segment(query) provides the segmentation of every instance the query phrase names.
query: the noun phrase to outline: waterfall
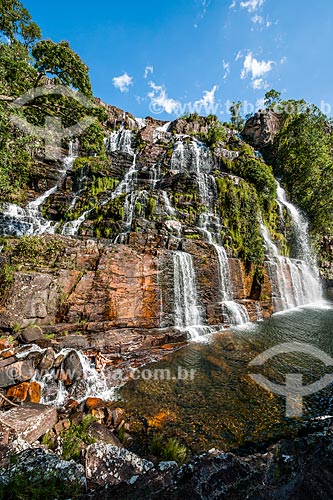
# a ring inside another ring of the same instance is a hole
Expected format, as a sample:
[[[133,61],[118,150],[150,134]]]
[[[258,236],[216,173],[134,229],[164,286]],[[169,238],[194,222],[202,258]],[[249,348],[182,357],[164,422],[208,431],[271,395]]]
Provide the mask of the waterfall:
[[[314,265],[313,252],[312,254],[309,241],[308,226],[308,222],[298,209],[294,205],[287,201],[285,190],[281,186],[277,181],[277,202],[280,208],[280,213],[284,214],[283,213],[283,207],[285,207],[289,213],[291,217],[293,225],[293,228],[297,243],[297,252],[298,250],[297,258],[298,258],[307,262],[312,266]],[[283,220],[283,214],[282,217]]]
[[[68,399],[74,396],[78,402],[84,401],[89,397],[99,397],[106,401],[112,400],[115,396],[115,389],[112,385],[112,380],[108,380],[103,372],[98,372],[87,357],[82,352],[68,348],[59,351],[58,357],[65,356],[69,353],[74,351],[79,358],[83,373],[82,379],[71,386],[67,388],[61,380],[56,380],[56,369],[53,368],[45,373],[36,371],[33,381],[36,381],[41,387],[41,399],[40,404],[54,405],[58,407],[62,407]],[[55,380],[57,385],[57,390],[49,392],[48,388],[55,384]],[[44,352],[44,350],[39,351]]]
[[[199,304],[196,285],[196,277],[192,255],[181,251],[175,251],[173,254],[174,276],[174,304],[175,326],[189,332],[192,338],[197,338],[203,333],[208,333],[210,329],[204,326]]]
[[[180,139],[175,143],[171,161],[171,170],[182,172],[191,172],[195,173],[198,186],[199,195],[202,202],[211,205],[212,200],[210,194],[212,191],[210,184],[211,180],[211,176],[209,174],[211,170],[211,157],[210,150],[203,144],[193,139],[190,143],[183,143]]]
[[[71,169],[76,157],[76,149],[74,144],[70,143],[68,156],[63,161],[63,168],[59,170],[60,176],[55,186],[49,189],[35,200],[29,203],[23,208],[15,204],[6,203],[3,207],[0,216],[0,235],[5,236],[21,237],[27,235],[40,235],[45,233],[54,234],[57,224],[43,217],[40,210],[42,206],[49,197],[57,191],[59,185],[66,175],[67,171]]]
[[[114,191],[112,192],[111,197],[107,198],[101,205],[102,206],[124,193],[127,194],[124,205],[124,220],[125,231],[128,232],[134,216],[134,210],[136,198],[135,188],[137,179],[137,171],[136,158],[137,156],[130,147],[131,142],[132,132],[124,129],[120,130],[120,131],[112,133],[105,143],[106,147],[109,152],[119,150],[113,148],[120,148],[119,151],[126,152],[133,157],[132,165]],[[90,212],[92,212],[93,208],[87,210],[76,220],[67,222],[63,225],[62,234],[73,236],[77,235],[81,225],[86,219]],[[130,134],[125,134],[125,132],[130,132]],[[123,235],[119,235],[120,239]]]
[[[113,152],[120,152],[125,153],[130,155],[134,155],[134,152],[132,148],[132,141],[133,135],[132,131],[122,127],[117,131],[112,132],[110,136],[105,140],[105,144],[106,150],[109,154]]]
[[[314,265],[312,259],[308,237],[307,224],[296,207],[287,201],[284,191],[278,183],[277,194],[278,192],[277,202],[280,208],[280,213],[283,215],[282,207],[285,207],[289,212],[293,222],[293,227],[297,240],[300,259],[292,259],[281,255],[277,247],[272,240],[268,229],[264,224],[262,220],[260,222],[262,235],[265,245],[269,271],[272,283],[274,308],[277,311],[281,311],[295,307],[318,301],[321,297],[321,291],[319,283],[317,279],[317,273]]]
[[[233,300],[233,295],[231,289],[230,276],[230,272],[227,254],[224,248],[216,244],[214,244],[218,260],[219,277],[222,311],[228,322],[235,325],[247,323],[249,320],[248,312],[244,305],[238,303]]]

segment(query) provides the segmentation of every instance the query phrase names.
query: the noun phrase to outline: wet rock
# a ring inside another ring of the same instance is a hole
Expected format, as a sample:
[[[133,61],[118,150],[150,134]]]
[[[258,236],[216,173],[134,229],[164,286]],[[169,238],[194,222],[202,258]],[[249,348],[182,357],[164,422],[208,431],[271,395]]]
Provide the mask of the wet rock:
[[[179,469],[171,464],[161,464],[145,473],[134,476],[118,485],[102,488],[92,495],[92,500],[103,500],[109,498],[129,498],[157,500],[181,500],[189,498],[204,500],[218,499],[225,500],[298,500],[333,500],[332,484],[333,478],[333,417],[321,421],[312,422],[299,431],[299,435],[293,439],[285,439],[267,449],[262,453],[245,455],[244,450],[242,454],[226,453],[214,449],[195,458],[189,463],[184,465]]]
[[[51,369],[53,366],[55,359],[55,353],[51,347],[47,348],[41,360],[38,365],[38,369],[47,371]]]
[[[101,398],[88,397],[85,403],[86,406],[88,410],[98,409],[100,408],[104,408],[106,404]]]
[[[39,403],[41,396],[41,385],[36,382],[25,382],[23,383],[12,387],[8,389],[6,394],[8,398],[9,397],[23,401],[29,401],[32,403]]]
[[[104,485],[107,483],[113,485],[118,484],[125,480],[129,480],[132,476],[144,473],[153,468],[153,464],[146,460],[142,459],[128,450],[111,445],[102,443],[94,443],[87,448],[86,453],[85,464],[86,478],[97,485]]]
[[[25,360],[21,361],[18,361],[7,366],[0,368],[0,387],[7,387],[15,385],[19,383],[27,381],[31,379],[34,375],[35,371],[34,364],[32,360]]]
[[[116,436],[107,427],[97,422],[93,422],[89,427],[87,432],[88,436],[95,440],[118,447],[123,448],[122,444]]]
[[[65,385],[70,385],[77,381],[80,381],[83,377],[84,373],[79,354],[76,351],[72,351],[67,354],[62,362],[58,375],[58,379],[64,381]]]
[[[16,477],[20,476],[26,482],[22,486],[22,494],[31,492],[30,485],[34,486],[40,492],[44,491],[45,496],[51,494],[53,499],[61,496],[63,498],[70,498],[86,491],[86,482],[83,466],[72,461],[69,462],[61,460],[57,455],[40,448],[37,449],[28,449],[15,456],[15,463],[9,465],[6,469],[1,471],[0,478],[0,485],[5,494],[9,497],[12,493],[11,488],[11,483]],[[58,488],[53,490],[50,488]]]
[[[20,336],[20,340],[25,343],[31,343],[42,338],[43,338],[43,334],[42,330],[39,326],[35,325],[37,326],[29,326],[23,330],[23,331]]]
[[[30,443],[37,441],[40,437],[48,432],[54,426],[57,421],[57,413],[55,408],[34,404],[28,404],[21,407],[14,408],[6,412],[0,413],[1,426],[4,430]]]

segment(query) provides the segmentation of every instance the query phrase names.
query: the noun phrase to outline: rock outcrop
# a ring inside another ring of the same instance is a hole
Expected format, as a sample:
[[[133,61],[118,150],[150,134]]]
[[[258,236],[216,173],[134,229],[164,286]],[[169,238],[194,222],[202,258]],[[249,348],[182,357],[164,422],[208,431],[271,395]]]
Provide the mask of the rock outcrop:
[[[264,149],[267,145],[272,145],[274,139],[281,125],[281,116],[271,109],[267,109],[265,110],[260,110],[247,120],[243,130],[242,135],[247,142],[252,145],[255,149],[260,150]]]
[[[312,500],[333,499],[332,485],[333,448],[332,418],[327,421],[313,423],[303,430],[298,437],[292,440],[285,439],[270,447],[263,453],[249,455],[233,453],[224,453],[214,449],[176,470],[171,466],[164,468],[163,464],[139,476],[135,476],[117,486],[107,486],[98,490],[91,496],[91,500],[101,500],[111,498],[122,500],[139,499],[179,500],[190,498],[201,500],[224,499],[242,500],[246,498],[250,500]]]

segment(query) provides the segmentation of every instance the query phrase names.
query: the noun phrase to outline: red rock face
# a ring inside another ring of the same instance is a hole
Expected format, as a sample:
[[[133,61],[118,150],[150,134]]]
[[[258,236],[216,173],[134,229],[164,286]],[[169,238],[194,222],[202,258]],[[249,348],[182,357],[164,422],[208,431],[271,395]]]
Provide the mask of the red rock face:
[[[39,324],[45,333],[55,333],[76,334],[77,343],[86,348],[85,335],[89,336],[89,342],[93,344],[99,333],[110,335],[109,349],[132,350],[134,345],[141,349],[160,342],[166,344],[183,340],[173,333],[174,319],[174,290],[173,257],[176,241],[165,237],[131,233],[128,245],[114,245],[106,246],[89,240],[83,241],[64,238],[66,248],[52,268],[45,268],[44,264],[21,266],[21,270],[15,273],[15,280],[4,304],[0,320],[0,328],[8,329],[18,322],[23,326]],[[197,278],[197,290],[206,324],[217,325],[223,322],[219,284],[218,260],[214,247],[200,240],[182,240],[183,250],[192,254]],[[260,307],[262,317],[267,317],[272,313],[271,286],[266,270],[261,285],[255,282],[253,266],[247,269],[239,259],[229,259],[232,291],[235,300],[245,305],[252,320],[256,320]],[[171,329],[168,338],[158,332],[163,328]]]

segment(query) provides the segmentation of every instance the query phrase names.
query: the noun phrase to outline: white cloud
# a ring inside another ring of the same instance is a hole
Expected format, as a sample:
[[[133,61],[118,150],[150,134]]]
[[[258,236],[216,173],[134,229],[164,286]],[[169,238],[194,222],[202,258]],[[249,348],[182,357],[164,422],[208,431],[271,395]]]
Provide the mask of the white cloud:
[[[241,2],[240,5],[241,7],[246,9],[251,13],[256,11],[262,7],[265,1],[266,0],[247,0],[249,1]]]
[[[243,54],[242,56],[242,51],[238,51],[238,52],[235,58],[235,61],[237,61],[242,58]]]
[[[195,106],[196,107],[202,107],[211,109],[214,107],[215,103],[215,94],[219,86],[215,85],[214,85],[212,89],[210,91],[206,90],[203,93],[203,97],[199,100],[194,102]]]
[[[280,59],[280,64],[282,65],[286,63],[287,62],[287,58],[288,57],[284,56]]]
[[[113,78],[113,85],[117,88],[122,92],[126,92],[128,91],[130,86],[133,85],[133,78],[130,76],[125,72],[124,74]]]
[[[167,94],[166,89],[164,85],[157,85],[150,80],[149,85],[151,87],[152,91],[148,93],[148,97],[149,97],[151,101],[150,106],[151,111],[155,113],[161,113],[163,110],[169,114],[176,112],[180,105],[180,102],[168,97]]]
[[[253,23],[258,24],[263,24],[264,20],[265,19],[261,16],[257,14],[255,14],[251,19]]]
[[[235,9],[237,5],[237,4],[236,0],[233,0],[229,7],[231,9]]]
[[[154,67],[152,66],[146,66],[144,73],[144,77],[145,79],[150,75],[148,74],[153,74],[154,70]]]
[[[230,73],[230,63],[223,60],[222,62],[223,64],[224,73],[223,80],[226,80],[228,77]]]
[[[249,52],[244,59],[243,68],[241,72],[241,78],[244,79],[249,76],[250,76],[252,80],[259,79],[264,75],[272,70],[275,61],[259,61],[253,56],[252,52]]]
[[[252,88],[256,90],[263,89],[267,89],[269,86],[267,81],[262,78],[260,78],[253,80],[251,83]]]

